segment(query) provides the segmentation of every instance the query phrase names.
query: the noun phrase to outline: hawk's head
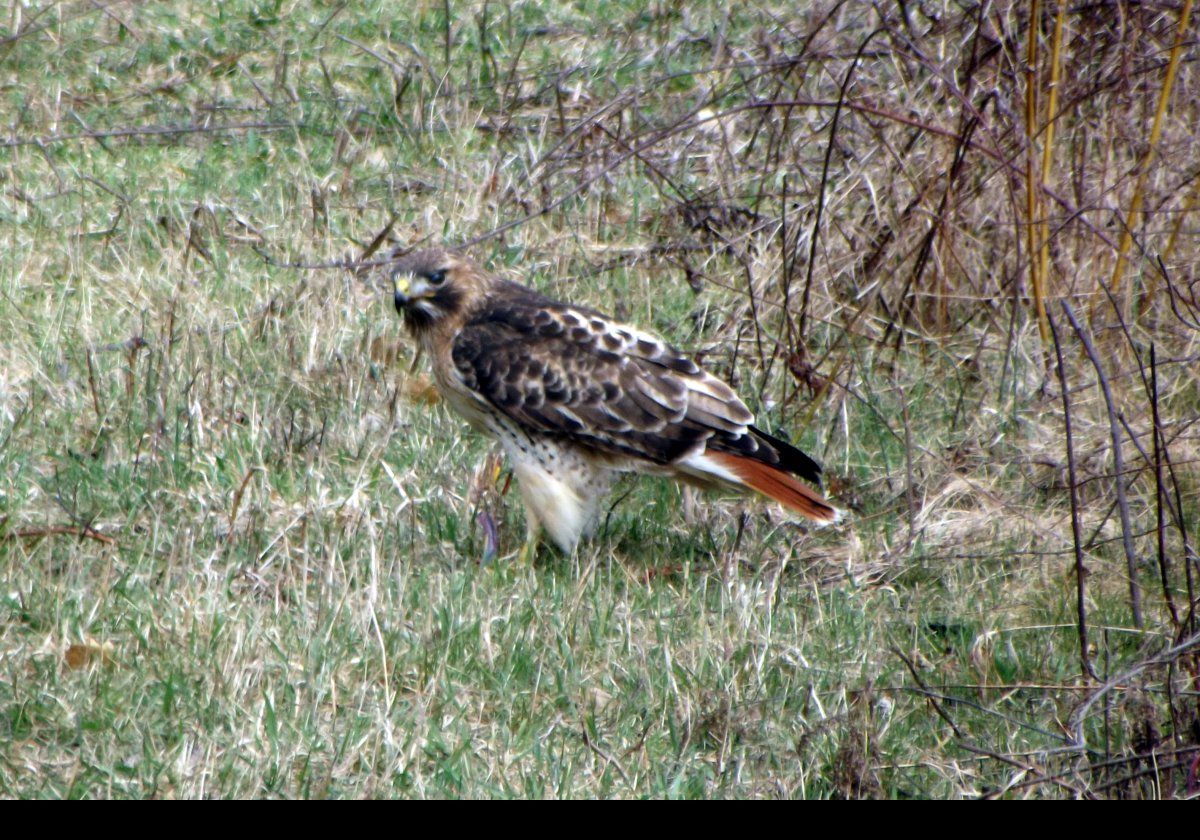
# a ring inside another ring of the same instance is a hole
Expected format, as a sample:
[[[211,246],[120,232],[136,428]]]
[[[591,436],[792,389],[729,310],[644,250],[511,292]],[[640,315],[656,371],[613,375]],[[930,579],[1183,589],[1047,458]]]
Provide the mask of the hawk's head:
[[[441,249],[426,249],[408,253],[389,265],[385,269],[393,284],[395,306],[412,332],[419,333],[431,328],[445,319],[464,315],[473,301],[485,291],[487,277],[470,261],[451,252]]]

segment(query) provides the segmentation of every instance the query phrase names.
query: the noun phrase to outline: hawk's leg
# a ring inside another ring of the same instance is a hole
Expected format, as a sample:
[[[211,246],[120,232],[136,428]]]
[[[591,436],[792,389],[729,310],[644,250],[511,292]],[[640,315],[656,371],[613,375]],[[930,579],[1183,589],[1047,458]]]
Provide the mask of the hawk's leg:
[[[531,566],[536,556],[539,543],[539,537],[541,525],[536,515],[528,506],[525,511],[527,528],[526,540],[518,554],[518,564],[525,566]]]

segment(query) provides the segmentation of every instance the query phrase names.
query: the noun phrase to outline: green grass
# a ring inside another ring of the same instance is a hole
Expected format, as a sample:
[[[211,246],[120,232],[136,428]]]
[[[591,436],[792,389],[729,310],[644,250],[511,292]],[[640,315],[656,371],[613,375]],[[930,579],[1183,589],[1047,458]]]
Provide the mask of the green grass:
[[[910,227],[905,207],[944,177],[946,139],[848,113],[829,179],[806,336],[796,339],[815,201],[828,138],[827,111],[793,111],[787,121],[748,112],[671,134],[617,166],[620,155],[692,112],[799,95],[830,101],[870,21],[829,23],[803,66],[778,62],[817,21],[776,3],[729,12],[719,3],[452,4],[449,45],[443,4],[238,3],[62,6],[13,10],[0,29],[1,121],[0,152],[0,797],[885,797],[1183,795],[1178,757],[1195,746],[1196,686],[1156,665],[1119,686],[1083,723],[1085,749],[1065,752],[1065,721],[1098,684],[1081,676],[1060,398],[1029,315],[1010,290],[1020,264],[1002,177],[982,158],[945,216],[935,292],[928,275],[903,302],[925,228]],[[847,525],[811,532],[760,500],[694,497],[653,478],[621,482],[601,534],[569,559],[546,547],[531,569],[514,564],[524,527],[516,492],[484,479],[491,444],[420,396],[410,348],[386,296],[342,270],[293,268],[355,256],[394,215],[397,243],[467,241],[562,197],[559,207],[471,250],[494,269],[657,330],[736,383],[765,426],[788,435],[827,465],[830,492],[853,513]],[[1085,358],[1070,358],[1089,567],[1091,652],[1101,676],[1116,675],[1169,645],[1176,633],[1155,565],[1154,480],[1144,458],[1131,489],[1146,625],[1132,629],[1104,414]],[[1197,533],[1195,344],[1163,305],[1135,336],[1165,357],[1161,402],[1189,534]],[[900,73],[877,57],[859,82],[867,100],[925,115],[944,107],[919,79]],[[1126,416],[1148,448],[1148,402],[1130,360],[1113,350],[1112,375]],[[1096,240],[1064,226],[1058,270],[1087,276]],[[1169,591],[1186,616],[1185,546],[1169,526]],[[832,387],[813,391],[788,372],[788,353],[801,345]],[[1170,139],[1190,133],[1186,100],[1161,159],[1167,181],[1190,164],[1171,155]],[[742,212],[692,225],[679,208],[706,202]],[[499,523],[499,557],[486,560],[480,513]],[[896,242],[869,274],[862,262],[887,228]],[[1173,766],[1154,775],[1128,757],[1155,754]],[[135,136],[81,136],[138,127],[179,131]],[[782,261],[798,253],[785,294]],[[1194,237],[1174,260],[1196,259]]]

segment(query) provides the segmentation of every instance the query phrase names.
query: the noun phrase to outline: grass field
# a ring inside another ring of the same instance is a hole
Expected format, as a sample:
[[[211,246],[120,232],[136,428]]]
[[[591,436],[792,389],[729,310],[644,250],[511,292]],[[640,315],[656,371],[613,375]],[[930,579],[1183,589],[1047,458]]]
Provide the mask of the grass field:
[[[1200,387],[1200,177],[1197,25],[1188,1],[1058,8],[1053,2],[948,3],[418,2],[36,3],[10,3],[0,24],[0,797],[1196,797],[1200,740]],[[621,483],[600,535],[568,558],[545,546],[532,567],[515,563],[524,530],[521,507],[486,442],[435,400],[387,295],[347,269],[390,223],[388,243],[462,246],[495,271],[656,330],[735,384],[766,428],[788,436],[825,464],[829,494],[852,514],[844,525],[813,532],[762,500],[690,495],[651,478]],[[497,553],[480,523],[499,523]]]

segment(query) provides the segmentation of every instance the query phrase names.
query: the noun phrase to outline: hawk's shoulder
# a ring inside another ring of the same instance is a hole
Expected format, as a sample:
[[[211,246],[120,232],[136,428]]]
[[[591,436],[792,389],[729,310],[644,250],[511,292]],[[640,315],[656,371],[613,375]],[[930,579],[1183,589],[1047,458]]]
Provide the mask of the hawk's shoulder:
[[[455,358],[487,350],[486,342],[502,342],[507,339],[520,339],[526,349],[565,352],[573,358],[588,359],[596,365],[620,363],[622,359],[629,359],[689,376],[706,375],[692,359],[656,336],[615,320],[592,308],[557,301],[521,285],[505,281],[499,282],[485,304],[474,312],[455,342]],[[737,399],[725,385],[729,397]]]

